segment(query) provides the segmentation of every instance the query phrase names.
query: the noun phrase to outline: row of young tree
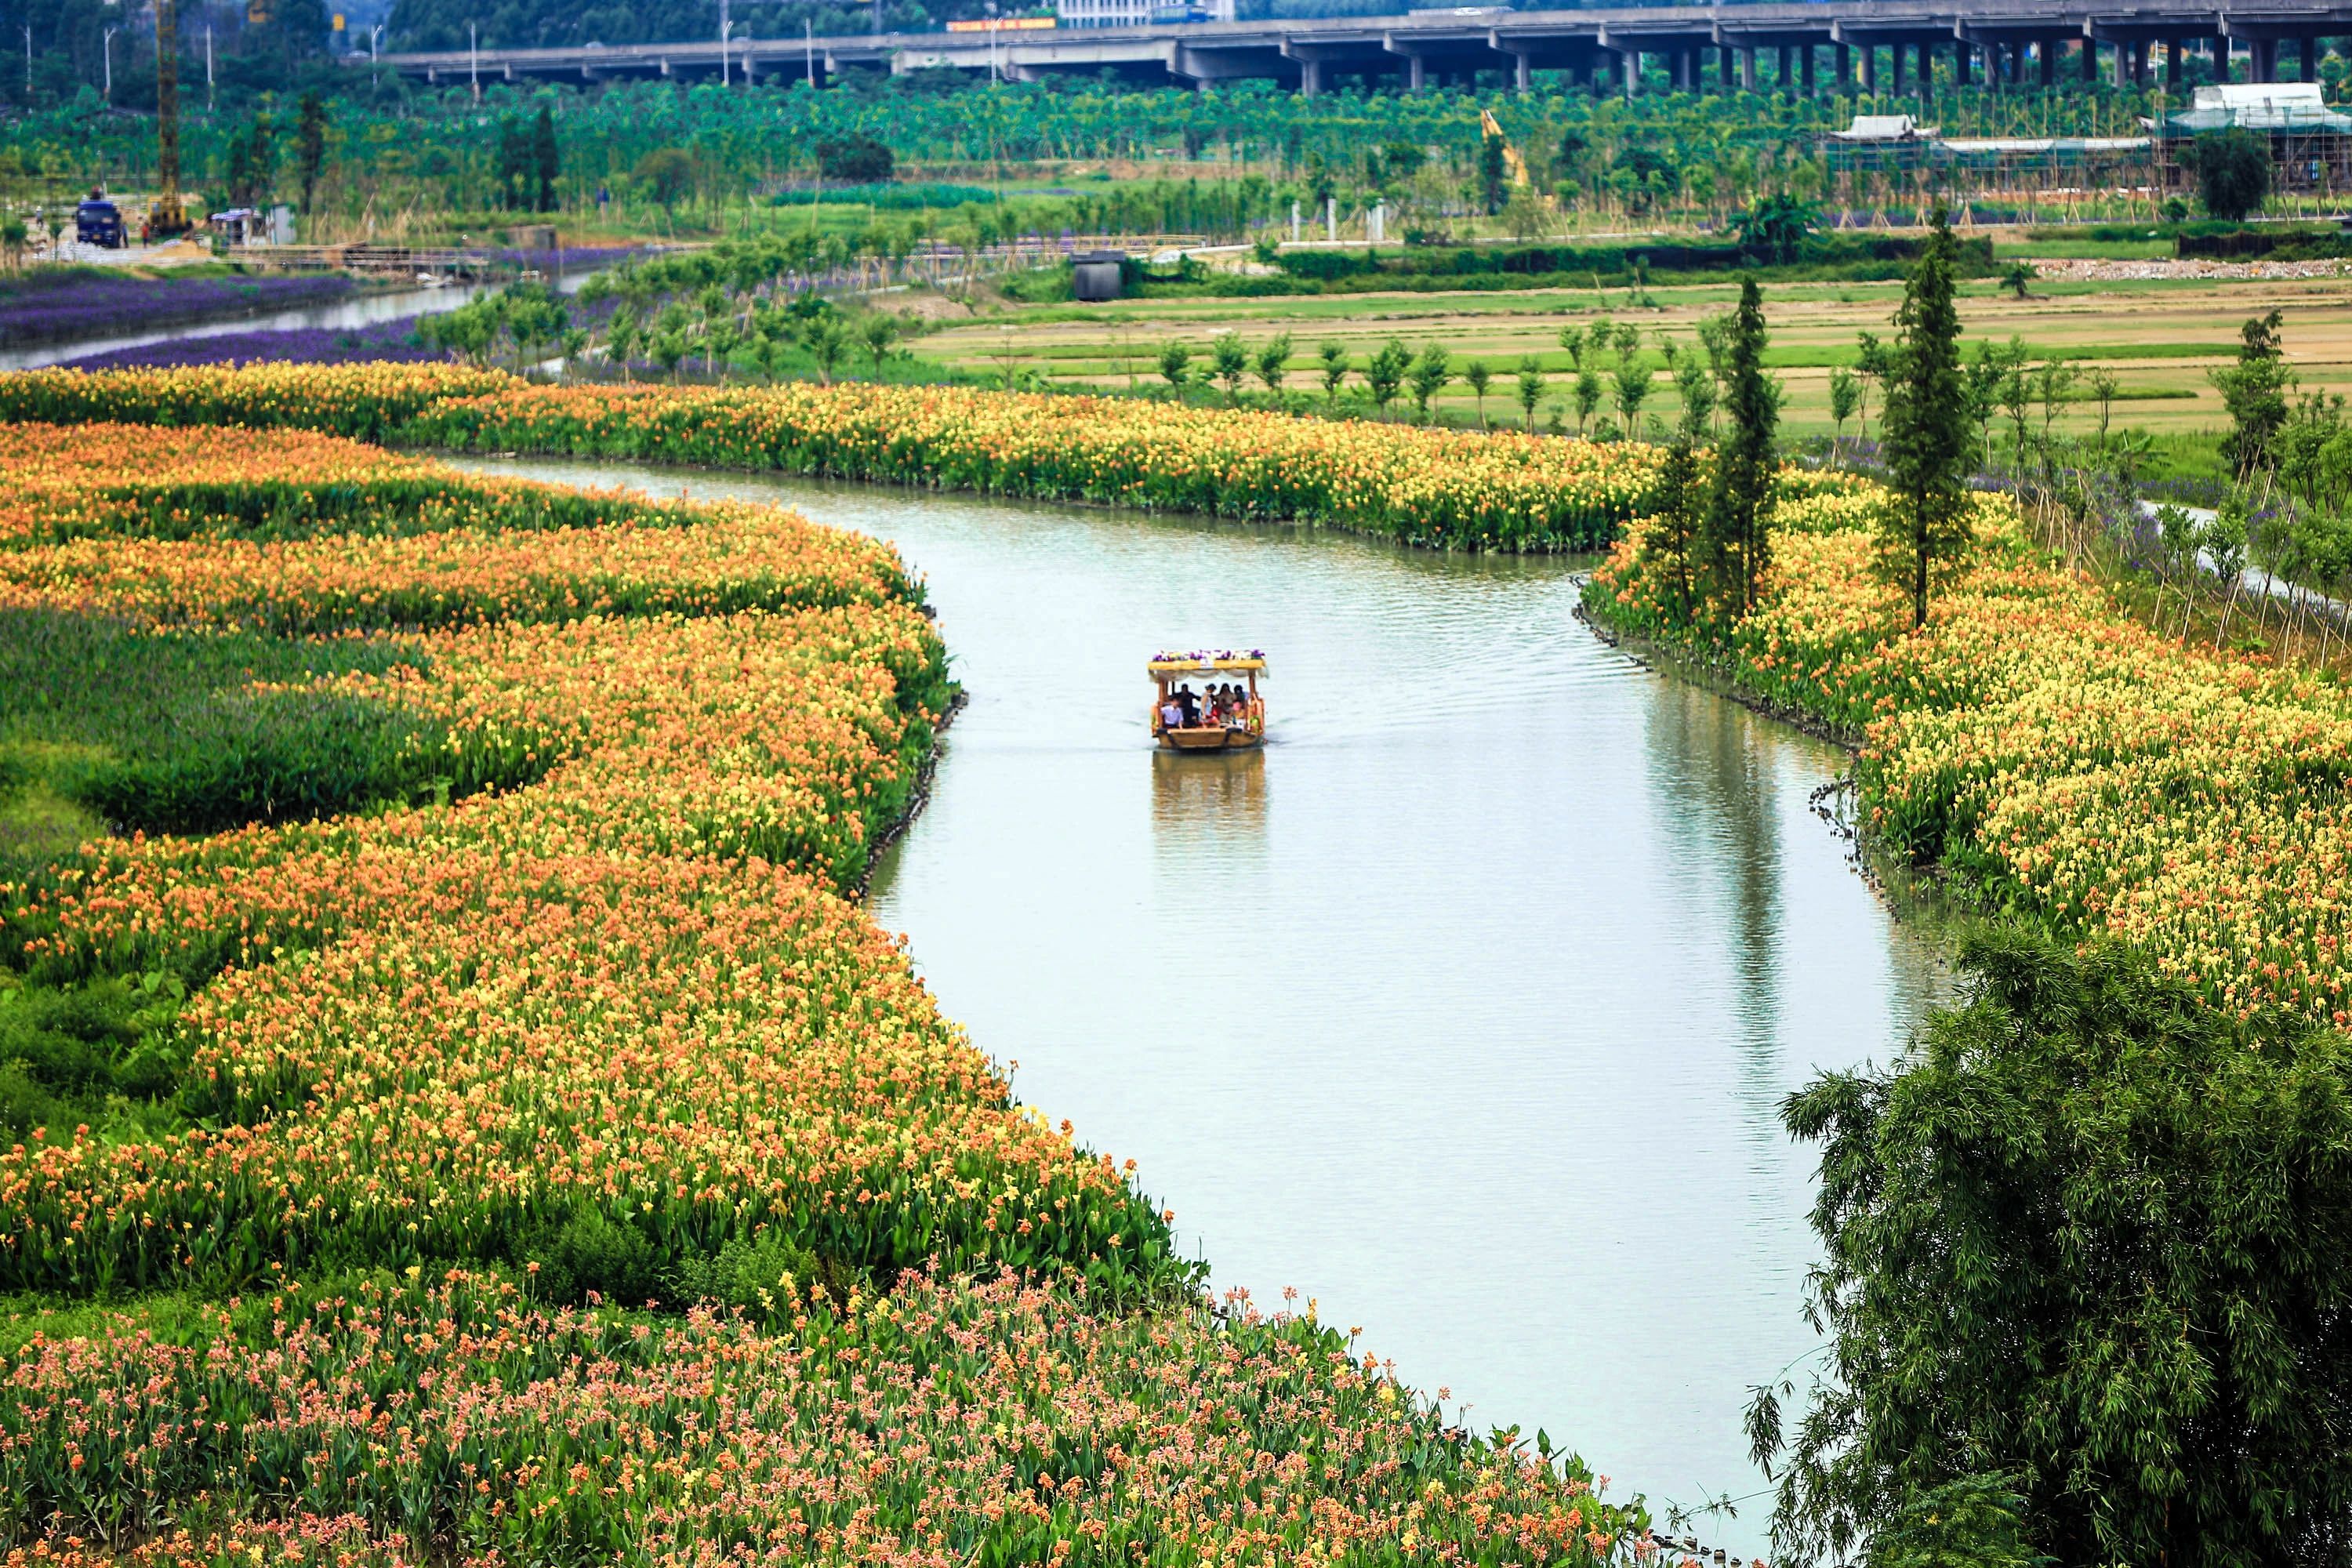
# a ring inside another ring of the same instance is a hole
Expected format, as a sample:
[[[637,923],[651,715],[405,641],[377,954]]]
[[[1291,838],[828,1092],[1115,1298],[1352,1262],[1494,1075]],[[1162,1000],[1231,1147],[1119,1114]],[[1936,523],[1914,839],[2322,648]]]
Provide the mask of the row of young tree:
[[[1644,543],[1675,587],[1675,609],[1686,626],[1722,636],[1754,609],[1769,560],[1769,514],[1780,462],[1777,436],[1782,389],[1761,367],[1767,335],[1759,287],[1744,278],[1738,305],[1729,315],[1701,329],[1697,352],[1668,353],[1681,415],[1668,435],[1662,509]],[[1958,246],[1946,214],[1938,208],[1919,259],[1909,273],[1892,344],[1864,337],[1864,365],[1885,391],[1877,456],[1887,494],[1879,514],[1882,563],[1910,601],[1914,627],[1926,625],[1933,594],[1964,553],[1972,537],[1971,485],[1983,429],[1959,342]],[[1563,338],[1580,361],[1601,334],[1616,357],[1621,407],[1632,417],[1652,374],[1635,356],[1639,334],[1605,325],[1579,346]],[[1580,365],[1580,389],[1597,370]]]
[[[778,186],[815,178],[817,149],[862,137],[888,147],[898,163],[987,181],[1021,165],[1052,164],[1060,182],[1135,231],[1234,233],[1245,224],[1286,218],[1288,195],[1329,188],[1348,208],[1387,198],[1394,210],[1492,209],[1504,204],[1477,111],[1490,106],[1552,211],[1681,215],[1720,222],[1768,193],[1829,194],[1820,140],[1853,114],[1893,106],[1864,98],[1594,98],[1582,92],[1298,95],[1266,83],[1222,84],[1213,94],[1134,89],[1105,83],[981,85],[941,95],[884,82],[828,89],[615,82],[592,89],[490,82],[478,102],[464,85],[422,88],[392,75],[343,70],[330,79],[344,95],[331,102],[343,175],[335,194],[353,216],[364,210],[465,212],[539,204],[541,149],[517,159],[506,138],[548,116],[562,175],[550,182],[559,209],[586,215],[602,191],[615,202],[635,199],[630,174],[649,153],[673,148],[688,159],[696,209],[737,208]],[[60,108],[0,122],[0,147],[69,183],[143,185],[154,176],[152,120]],[[1947,134],[2084,134],[2156,106],[2137,93],[2052,96],[2027,93],[1943,105]],[[216,111],[184,95],[184,164],[223,168],[226,145],[270,106],[247,92],[223,99]],[[1130,215],[1129,180],[1088,181],[1110,163],[1217,171],[1195,192],[1169,187],[1156,198],[1167,210],[1145,221]],[[1258,200],[1227,184],[1246,175],[1285,190]],[[530,201],[513,195],[527,161]]]

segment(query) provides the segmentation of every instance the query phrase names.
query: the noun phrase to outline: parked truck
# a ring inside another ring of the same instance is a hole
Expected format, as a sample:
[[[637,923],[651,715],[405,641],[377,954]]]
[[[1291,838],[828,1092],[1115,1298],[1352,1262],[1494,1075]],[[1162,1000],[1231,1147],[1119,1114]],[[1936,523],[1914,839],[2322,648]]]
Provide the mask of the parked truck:
[[[122,219],[118,205],[106,198],[102,191],[94,189],[78,206],[76,216],[76,238],[80,243],[110,249],[121,249],[125,243]]]

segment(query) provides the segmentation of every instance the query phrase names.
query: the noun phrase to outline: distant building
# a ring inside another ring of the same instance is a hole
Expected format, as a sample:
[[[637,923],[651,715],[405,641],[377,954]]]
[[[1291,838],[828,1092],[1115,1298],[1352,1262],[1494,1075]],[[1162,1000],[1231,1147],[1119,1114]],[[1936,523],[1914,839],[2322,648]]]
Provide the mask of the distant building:
[[[1060,26],[1069,28],[1098,28],[1140,26],[1150,24],[1154,0],[1056,0],[1055,12]]]
[[[1077,29],[1144,26],[1157,23],[1229,22],[1235,20],[1234,0],[1188,0],[1172,5],[1169,0],[1055,0],[1056,17],[1063,27]]]

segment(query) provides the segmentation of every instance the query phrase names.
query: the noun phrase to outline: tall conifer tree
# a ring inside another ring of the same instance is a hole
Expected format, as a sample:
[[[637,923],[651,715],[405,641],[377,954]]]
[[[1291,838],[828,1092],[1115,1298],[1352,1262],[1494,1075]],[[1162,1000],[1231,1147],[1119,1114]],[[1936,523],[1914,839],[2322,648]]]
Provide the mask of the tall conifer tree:
[[[1888,367],[1885,408],[1882,419],[1882,448],[1891,496],[1880,524],[1886,564],[1911,596],[1915,629],[1927,620],[1933,580],[1958,559],[1972,539],[1972,505],[1967,483],[1975,458],[1972,402],[1958,348],[1960,325],[1956,308],[1956,244],[1944,208],[1936,208],[1930,237],[1907,282],[1905,300],[1895,319],[1898,339]]]
[[[1767,332],[1759,289],[1752,277],[1742,279],[1740,298],[1726,332],[1723,409],[1729,426],[1717,452],[1706,522],[1706,555],[1716,577],[1716,593],[1738,617],[1755,609],[1770,553],[1766,523],[1778,462],[1776,438],[1781,388],[1761,367]]]

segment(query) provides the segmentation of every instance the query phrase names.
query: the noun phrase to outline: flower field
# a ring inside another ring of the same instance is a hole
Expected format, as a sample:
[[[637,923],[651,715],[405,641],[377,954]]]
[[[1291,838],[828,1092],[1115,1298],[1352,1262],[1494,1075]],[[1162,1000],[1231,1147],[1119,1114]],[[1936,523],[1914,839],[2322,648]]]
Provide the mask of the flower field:
[[[0,345],[60,341],[106,332],[129,333],[153,327],[332,302],[352,292],[352,279],[341,276],[235,278],[150,277],[111,276],[94,268],[38,269],[0,289]]]
[[[90,353],[61,362],[64,367],[89,371],[269,363],[331,363],[370,362],[428,362],[447,356],[417,342],[418,317],[404,317],[348,328],[299,327],[205,333]]]
[[[382,363],[346,366],[271,365],[243,367],[212,365],[99,374],[51,369],[0,375],[0,422],[69,425],[110,420],[137,425],[220,426],[312,430],[365,439],[381,439],[425,408],[442,398],[489,393],[518,384],[508,374],[446,363],[415,364]]]
[[[0,1523],[17,1562],[654,1563],[1587,1563],[1649,1552],[1639,1510],[1606,1503],[1576,1461],[1460,1432],[1329,1326],[1199,1300],[1198,1275],[1125,1168],[1021,1106],[853,899],[875,841],[902,816],[951,688],[919,592],[887,548],[768,508],[666,505],[473,479],[325,434],[202,427],[190,414],[236,404],[294,414],[297,384],[203,384],[164,376],[172,427],[0,426],[0,453],[25,477],[0,537],[0,797],[29,775],[113,823],[150,826],[24,864],[0,884],[0,1037],[23,1057],[0,1067],[0,1289],[16,1293],[0,1384]],[[387,420],[366,372],[310,405],[330,424]],[[73,1031],[107,1006],[118,1034]]]
[[[1781,507],[1768,602],[1737,628],[1727,652],[1745,688],[1860,741],[1858,778],[1868,826],[1914,860],[1942,865],[1990,910],[2048,920],[2065,931],[2110,933],[2138,944],[2216,1005],[2239,1014],[2351,1023],[2343,888],[2352,869],[2352,699],[2310,673],[2186,647],[2112,609],[2098,588],[2042,555],[2007,498],[1979,498],[1979,543],[1962,577],[1936,605],[1925,635],[1910,635],[1905,597],[1875,573],[1869,494],[1798,498]],[[1685,638],[1637,526],[1592,580],[1587,605],[1603,622],[1664,640]]]
[[[291,426],[443,448],[553,454],[763,470],[1332,526],[1433,547],[1546,551],[1601,549],[1650,500],[1657,468],[1651,449],[1401,426],[1302,420],[1255,411],[1204,410],[1118,399],[992,394],[961,388],[791,384],[756,390],[529,385],[505,376],[447,366],[269,366],[241,373],[209,368],[110,374],[34,373],[0,382],[0,418]]]

